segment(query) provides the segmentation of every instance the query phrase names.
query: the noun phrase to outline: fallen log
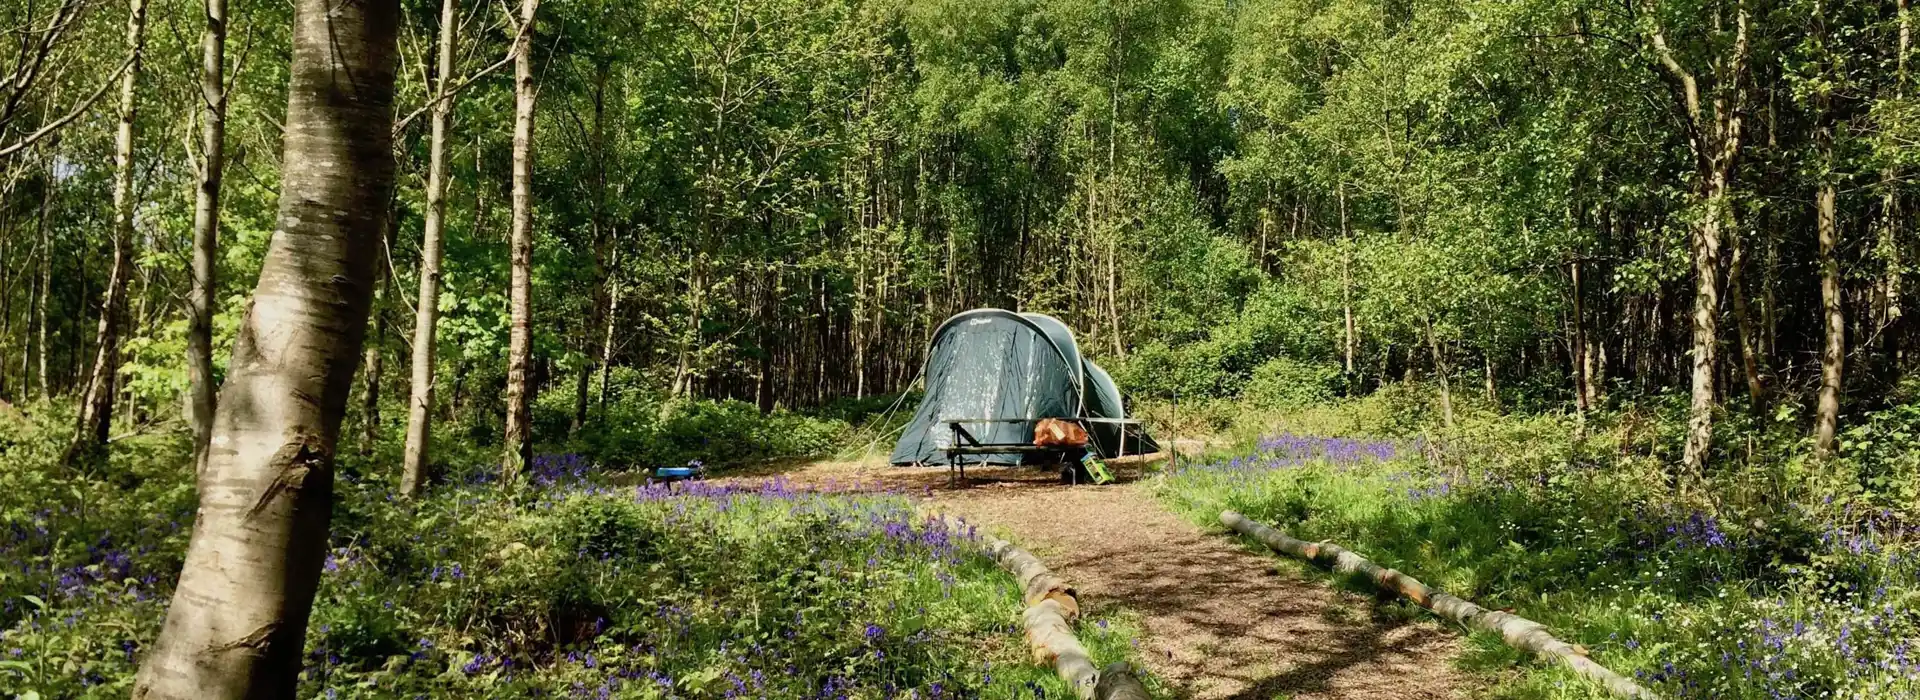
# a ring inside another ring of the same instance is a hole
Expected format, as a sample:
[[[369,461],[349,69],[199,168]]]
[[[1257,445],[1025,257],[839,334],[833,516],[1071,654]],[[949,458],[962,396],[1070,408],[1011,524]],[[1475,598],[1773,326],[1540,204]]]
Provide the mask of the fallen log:
[[[1329,567],[1340,574],[1367,578],[1383,589],[1401,595],[1440,616],[1468,627],[1498,634],[1507,645],[1565,665],[1578,675],[1599,684],[1615,696],[1635,700],[1656,700],[1658,695],[1588,658],[1584,648],[1557,639],[1542,624],[1505,612],[1488,610],[1473,603],[1433,589],[1411,576],[1390,568],[1384,568],[1357,554],[1332,543],[1302,541],[1229,510],[1221,512],[1220,523],[1235,531],[1253,538],[1274,551]]]
[[[1037,663],[1051,666],[1079,700],[1146,700],[1150,697],[1130,667],[1124,661],[1109,665],[1104,672],[1096,667],[1089,654],[1073,634],[1072,622],[1080,614],[1075,590],[1048,570],[1037,558],[1006,541],[985,533],[951,516],[929,515],[955,532],[974,533],[983,541],[990,556],[1020,584],[1027,607],[1022,614],[1022,621],[1031,650]]]
[[[1096,697],[1102,700],[1149,700],[1150,696],[1144,685],[1126,661],[1112,663],[1101,671],[1095,691]]]

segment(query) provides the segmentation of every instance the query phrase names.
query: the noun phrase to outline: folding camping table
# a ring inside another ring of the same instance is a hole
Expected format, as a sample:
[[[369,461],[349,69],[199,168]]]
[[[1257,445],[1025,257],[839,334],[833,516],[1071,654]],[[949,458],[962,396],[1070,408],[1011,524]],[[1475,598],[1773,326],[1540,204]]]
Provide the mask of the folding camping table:
[[[1030,443],[983,443],[963,426],[970,424],[1035,424],[1043,418],[981,418],[977,419],[950,419],[945,421],[951,432],[951,441],[943,449],[947,458],[950,489],[956,485],[956,471],[960,481],[965,479],[965,462],[959,458],[968,455],[1023,454],[1053,455],[1063,460],[1069,451],[1076,448],[1037,445]],[[1084,428],[1093,423],[1121,425],[1120,456],[1124,456],[1127,426],[1139,426],[1140,421],[1133,419],[1093,418],[1059,418],[1082,424]]]

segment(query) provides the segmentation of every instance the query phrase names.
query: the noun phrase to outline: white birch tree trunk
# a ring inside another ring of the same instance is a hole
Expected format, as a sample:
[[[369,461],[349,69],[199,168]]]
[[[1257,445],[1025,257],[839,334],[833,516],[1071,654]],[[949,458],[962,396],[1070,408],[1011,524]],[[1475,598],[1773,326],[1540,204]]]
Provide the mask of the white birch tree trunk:
[[[391,131],[399,5],[393,0],[296,0],[280,202],[275,232],[265,254],[259,280],[237,335],[230,368],[215,414],[199,508],[179,581],[158,639],[138,674],[132,697],[153,700],[216,700],[292,697],[299,676],[307,623],[325,553],[332,505],[334,456],[371,304],[378,237],[384,234],[393,174]]]

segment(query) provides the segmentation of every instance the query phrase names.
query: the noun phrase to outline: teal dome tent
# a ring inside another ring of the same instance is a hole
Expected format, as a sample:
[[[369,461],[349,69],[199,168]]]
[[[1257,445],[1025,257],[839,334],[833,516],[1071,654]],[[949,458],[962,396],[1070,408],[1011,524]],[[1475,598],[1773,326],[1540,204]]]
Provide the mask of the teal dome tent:
[[[895,465],[946,464],[945,449],[952,438],[947,420],[1021,419],[1025,421],[967,424],[965,428],[986,444],[1024,444],[1033,441],[1034,420],[1045,418],[1089,418],[1090,451],[1104,458],[1155,452],[1159,447],[1136,426],[1101,421],[1126,419],[1123,397],[1108,373],[1081,355],[1071,330],[1049,315],[976,308],[950,317],[933,334],[928,351],[924,398],[891,454],[890,461]],[[1014,465],[1032,461],[1033,455],[1005,453],[962,456],[964,463]]]

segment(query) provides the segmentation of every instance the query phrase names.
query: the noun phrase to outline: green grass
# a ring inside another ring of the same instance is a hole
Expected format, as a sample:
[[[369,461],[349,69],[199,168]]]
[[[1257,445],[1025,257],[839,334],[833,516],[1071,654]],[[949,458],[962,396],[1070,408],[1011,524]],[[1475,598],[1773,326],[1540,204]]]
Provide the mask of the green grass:
[[[1910,515],[1893,509],[1863,509],[1868,497],[1812,498],[1812,489],[1767,491],[1751,485],[1787,483],[1791,475],[1763,478],[1729,469],[1681,496],[1670,485],[1660,459],[1636,451],[1619,430],[1573,439],[1570,421],[1479,416],[1433,444],[1420,437],[1339,439],[1279,432],[1248,447],[1188,465],[1164,479],[1159,495],[1196,522],[1214,525],[1221,509],[1232,509],[1303,539],[1333,541],[1448,592],[1543,622],[1565,640],[1586,646],[1596,660],[1672,698],[1920,698],[1920,554]],[[1522,657],[1490,635],[1474,634],[1463,666],[1499,677],[1489,694],[1503,698],[1602,698],[1597,688],[1556,666]],[[1314,411],[1313,425],[1338,424],[1325,408]]]

